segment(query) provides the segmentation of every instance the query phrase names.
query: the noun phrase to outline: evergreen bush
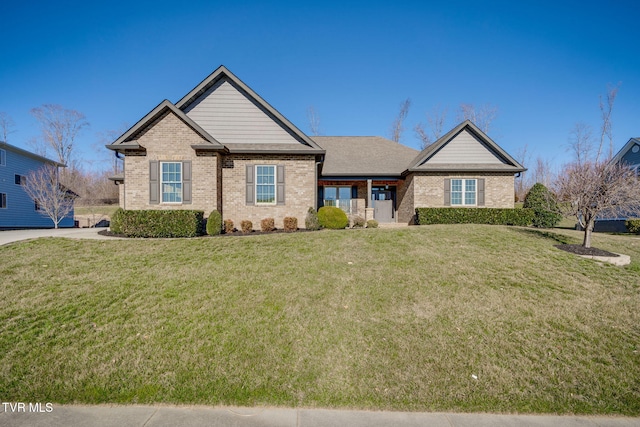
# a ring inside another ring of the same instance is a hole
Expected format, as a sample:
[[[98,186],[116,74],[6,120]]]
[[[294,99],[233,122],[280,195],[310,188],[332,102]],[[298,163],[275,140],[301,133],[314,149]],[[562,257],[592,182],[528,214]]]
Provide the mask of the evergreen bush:
[[[321,226],[330,229],[343,229],[347,227],[349,222],[346,213],[337,207],[325,206],[320,208],[317,215],[319,222]]]
[[[219,235],[222,230],[222,218],[220,212],[214,209],[210,214],[207,220],[206,226],[206,230],[208,235]]]
[[[542,183],[536,183],[529,191],[526,196],[524,201],[523,208],[534,210],[534,216],[532,225],[539,228],[551,228],[558,224],[561,221],[562,217],[554,194],[550,191]]]
[[[305,220],[305,228],[309,230],[319,230],[321,227],[316,210],[312,207],[311,206],[308,210]]]

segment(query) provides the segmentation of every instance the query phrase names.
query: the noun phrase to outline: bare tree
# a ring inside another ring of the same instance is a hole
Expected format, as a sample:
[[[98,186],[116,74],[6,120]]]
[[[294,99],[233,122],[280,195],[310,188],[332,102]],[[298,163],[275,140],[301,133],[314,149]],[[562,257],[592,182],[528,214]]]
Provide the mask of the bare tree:
[[[27,174],[25,183],[23,189],[32,200],[36,203],[38,210],[41,214],[50,218],[53,222],[55,228],[58,228],[59,224],[72,210],[75,195],[59,183],[58,168],[51,165],[46,165],[38,169],[33,170]]]
[[[309,106],[307,110],[307,116],[309,124],[311,135],[316,136],[322,135],[320,124],[320,118],[314,106]]]
[[[605,137],[609,142],[608,157],[613,158],[613,138],[611,117],[615,100],[619,89],[620,83],[614,87],[610,85],[607,85],[606,102],[603,102],[603,98],[600,94],[599,103],[602,121],[599,150],[596,158],[597,160],[600,156],[604,147]]]
[[[397,116],[393,122],[391,128],[391,140],[399,143],[401,138],[404,131],[404,122],[408,114],[410,108],[411,102],[410,98],[406,98],[400,105],[400,109]]]
[[[626,216],[631,211],[640,207],[640,188],[634,171],[625,164],[589,160],[581,164],[574,162],[566,166],[563,173],[559,177],[557,183],[558,195],[564,213],[575,215],[584,230],[583,247],[591,248],[592,234],[596,218],[603,214],[614,217]]]
[[[429,132],[421,121],[414,126],[414,131],[421,142],[421,148],[424,149],[436,141],[442,136],[447,112],[446,108],[435,107],[430,113],[426,113],[426,117],[429,129]]]
[[[535,165],[533,171],[533,182],[542,184],[548,188],[552,188],[553,184],[555,180],[555,174],[549,160],[538,156],[536,159]]]
[[[469,120],[472,122],[485,133],[488,133],[490,128],[491,123],[495,120],[498,111],[497,107],[489,104],[485,104],[479,107],[476,107],[472,104],[461,103],[458,115],[459,121]]]
[[[575,162],[580,165],[587,162],[593,154],[593,135],[592,128],[588,125],[582,122],[580,122],[575,124],[574,128],[571,133],[569,139],[569,149],[573,154]]]
[[[46,104],[40,107],[31,109],[31,113],[36,119],[39,122],[42,134],[40,143],[43,147],[46,154],[47,149],[53,150],[56,160],[68,166],[68,171],[73,170],[76,165],[74,157],[77,137],[82,130],[89,125],[84,115],[76,110],[66,109],[60,105],[50,104]]]
[[[515,194],[517,201],[524,201],[526,194],[529,189],[533,184],[529,177],[529,170],[520,173],[518,177],[516,177],[515,182]],[[524,144],[516,153],[515,157],[522,166],[528,167],[531,154],[528,150],[528,145]]]
[[[15,123],[11,117],[5,112],[0,112],[0,141],[6,143],[8,142],[8,135],[16,131],[12,129],[15,127]]]
[[[640,208],[640,186],[633,170],[623,162],[613,163],[610,156],[603,156],[602,151],[605,138],[611,135],[611,113],[617,90],[613,91],[609,88],[607,96],[607,105],[604,109],[601,102],[602,121],[602,131],[597,149],[594,148],[592,132],[590,127],[582,123],[576,125],[570,137],[570,149],[573,153],[575,159],[566,166],[556,181],[556,191],[559,197],[561,208],[568,214],[575,215],[584,230],[583,246],[591,248],[592,234],[596,219],[603,216],[612,217],[623,217]]]

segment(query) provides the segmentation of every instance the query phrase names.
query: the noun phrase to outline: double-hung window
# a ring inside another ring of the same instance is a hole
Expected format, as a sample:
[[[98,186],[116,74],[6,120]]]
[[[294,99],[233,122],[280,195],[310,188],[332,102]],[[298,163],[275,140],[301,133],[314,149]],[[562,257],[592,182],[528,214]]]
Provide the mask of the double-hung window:
[[[475,206],[477,203],[477,179],[451,179],[451,205],[464,206]]]
[[[182,162],[161,162],[161,180],[162,202],[167,203],[182,203]]]
[[[6,166],[6,150],[2,149],[0,149],[0,166]]]
[[[256,204],[276,204],[276,165],[258,165],[256,168],[256,192],[255,190],[256,198]]]
[[[7,194],[5,193],[0,193],[0,209],[6,209],[7,207]]]
[[[14,181],[16,185],[21,185],[21,186],[25,185],[26,181],[26,177],[22,175],[16,174],[15,175],[15,179]]]

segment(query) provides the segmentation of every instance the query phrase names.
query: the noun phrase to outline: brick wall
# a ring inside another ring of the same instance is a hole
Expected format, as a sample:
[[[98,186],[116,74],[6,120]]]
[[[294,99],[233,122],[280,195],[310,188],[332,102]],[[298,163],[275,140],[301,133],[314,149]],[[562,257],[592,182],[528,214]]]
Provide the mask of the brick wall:
[[[224,156],[222,163],[222,211],[223,219],[231,219],[238,229],[242,220],[248,220],[252,221],[254,229],[260,230],[260,220],[274,217],[276,228],[282,228],[284,217],[289,216],[296,217],[300,228],[304,228],[304,223],[308,208],[315,205],[316,192],[315,167],[315,157],[311,155],[301,155],[234,154]],[[246,205],[246,165],[284,165],[285,181],[285,205]]]
[[[413,187],[414,207],[444,207],[444,178],[485,178],[485,207],[498,208],[514,208],[514,175],[511,173],[484,173],[480,174],[468,173],[415,173],[413,177]]]
[[[138,140],[139,144],[146,149],[146,155],[127,155],[124,162],[125,180],[124,188],[121,194],[120,205],[128,210],[151,209],[192,209],[203,210],[206,216],[219,206],[220,194],[220,188],[218,184],[217,173],[219,161],[219,155],[213,152],[196,152],[190,145],[207,143],[203,139],[173,113],[167,113],[154,122]],[[157,204],[149,204],[149,164],[150,160],[167,161],[192,161],[192,204],[163,203]]]

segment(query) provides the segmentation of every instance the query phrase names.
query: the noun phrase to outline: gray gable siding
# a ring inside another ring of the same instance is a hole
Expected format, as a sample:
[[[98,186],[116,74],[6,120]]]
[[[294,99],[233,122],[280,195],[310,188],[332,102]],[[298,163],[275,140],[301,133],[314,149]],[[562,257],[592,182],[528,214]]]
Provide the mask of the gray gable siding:
[[[628,150],[622,157],[622,161],[623,161],[630,165],[636,165],[640,164],[640,149],[635,153],[633,153],[633,147],[636,146],[640,147],[640,144],[633,144]]]
[[[34,203],[25,192],[22,186],[15,184],[15,174],[26,176],[32,170],[42,167],[44,163],[41,161],[10,150],[6,148],[6,166],[0,166],[0,193],[7,193],[7,209],[0,209],[0,228],[53,228],[54,225],[52,220],[36,211]],[[61,227],[73,227],[73,212],[58,225]],[[0,143],[0,149],[5,149],[3,148]]]
[[[187,115],[222,144],[253,143],[280,143],[301,144],[298,140],[281,125],[277,120],[240,90],[228,80],[223,78],[215,84],[195,101],[189,105],[185,111]]]
[[[459,134],[455,136],[452,140],[430,158],[427,162],[433,164],[504,164],[505,162],[497,156],[484,144],[474,135],[464,128]]]

